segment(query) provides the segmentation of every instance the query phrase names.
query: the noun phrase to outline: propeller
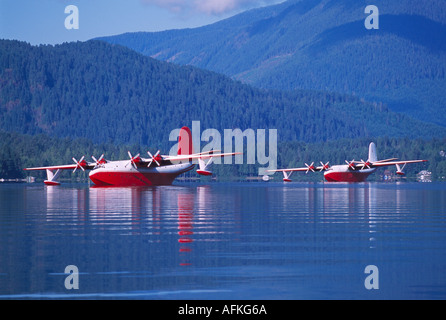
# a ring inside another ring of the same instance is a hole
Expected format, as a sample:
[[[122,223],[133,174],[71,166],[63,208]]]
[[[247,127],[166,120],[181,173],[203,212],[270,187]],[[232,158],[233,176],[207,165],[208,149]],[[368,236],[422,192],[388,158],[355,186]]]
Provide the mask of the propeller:
[[[362,166],[362,170],[366,167],[370,169],[370,167],[371,163],[369,161],[365,162],[365,161],[361,159],[361,163],[363,164]]]
[[[107,161],[103,160],[104,156],[104,154],[102,154],[99,159],[96,159],[93,155],[92,158],[95,162],[97,166],[98,166],[106,162]]]
[[[311,165],[308,165],[306,162],[305,164],[308,169],[306,171],[307,174],[311,169],[312,172],[316,172],[313,170],[315,169],[314,164],[314,162],[312,162]]]
[[[325,164],[323,164],[320,160],[320,162],[322,166],[322,170],[328,170],[329,168],[329,162],[328,162]]]
[[[140,162],[140,156],[139,152],[134,158],[130,152],[129,150],[128,153],[128,154],[130,158],[130,161],[126,164],[125,168],[126,166],[127,168],[128,164],[132,164],[136,170],[137,167],[136,164]]]
[[[149,152],[151,151],[147,151],[148,155],[152,158],[151,159],[147,167],[151,167],[150,166],[154,160],[155,162],[158,166],[160,166],[160,162],[159,164],[158,160],[162,160],[160,156],[159,157],[160,150],[158,150],[156,154],[154,156]]]
[[[85,172],[84,166],[86,166],[86,163],[84,159],[84,156],[82,156],[82,157],[78,162],[74,157],[72,158],[73,160],[76,164],[76,166],[73,172],[73,173],[76,172],[77,169],[80,168]]]
[[[349,163],[346,159],[345,161],[348,165],[350,169],[355,170],[355,163],[354,165],[355,160],[353,160],[350,162]]]

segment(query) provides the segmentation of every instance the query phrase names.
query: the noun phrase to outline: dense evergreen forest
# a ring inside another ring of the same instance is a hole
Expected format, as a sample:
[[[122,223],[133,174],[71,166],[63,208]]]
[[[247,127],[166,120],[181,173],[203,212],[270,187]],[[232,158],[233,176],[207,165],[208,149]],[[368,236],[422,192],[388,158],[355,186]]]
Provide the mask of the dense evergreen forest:
[[[237,128],[267,129],[274,128],[280,129],[278,138],[282,141],[324,141],[342,138],[389,136],[417,138],[427,138],[446,134],[446,128],[421,122],[401,114],[393,113],[382,103],[371,103],[355,97],[324,92],[300,90],[292,91],[280,91],[257,89],[212,72],[190,67],[182,67],[155,60],[123,47],[98,41],[78,42],[52,46],[31,46],[19,41],[0,40],[0,127],[6,131],[29,134],[43,133],[56,137],[88,138],[96,143],[133,144],[148,145],[154,148],[164,147],[168,141],[169,132],[184,125],[191,125],[193,120],[200,120],[203,128],[214,128],[218,130]]]
[[[272,89],[301,89],[324,90],[356,95],[371,100],[384,102],[394,111],[405,113],[422,120],[445,126],[446,116],[446,15],[444,0],[419,1],[415,0],[403,0],[397,1],[377,0],[372,3],[359,0],[289,0],[279,4],[251,10],[213,24],[193,29],[130,33],[102,38],[106,42],[124,45],[146,55],[181,65],[191,65],[221,73],[257,87]],[[379,30],[367,30],[364,26],[364,9],[369,3],[379,8]]]
[[[71,157],[106,155],[109,160],[127,159],[127,149],[135,153],[161,149],[165,155],[174,143],[168,141],[171,130],[186,125],[191,126],[193,120],[201,120],[201,129],[214,128],[221,132],[225,129],[278,129],[279,166],[302,165],[303,161],[329,161],[333,164],[355,157],[366,157],[368,144],[373,139],[384,139],[378,151],[381,155],[429,159],[429,169],[439,177],[445,175],[443,159],[437,153],[443,149],[444,141],[431,138],[446,136],[445,128],[416,120],[404,115],[391,112],[383,103],[372,103],[356,97],[327,92],[302,90],[284,91],[257,89],[218,74],[188,66],[183,67],[155,60],[121,46],[95,41],[35,46],[20,41],[0,40],[0,174],[0,178],[24,177],[23,167],[72,163]],[[238,166],[216,166],[214,170],[217,174],[230,177],[257,176],[257,166],[247,164]],[[414,166],[412,170],[419,170],[423,167]]]

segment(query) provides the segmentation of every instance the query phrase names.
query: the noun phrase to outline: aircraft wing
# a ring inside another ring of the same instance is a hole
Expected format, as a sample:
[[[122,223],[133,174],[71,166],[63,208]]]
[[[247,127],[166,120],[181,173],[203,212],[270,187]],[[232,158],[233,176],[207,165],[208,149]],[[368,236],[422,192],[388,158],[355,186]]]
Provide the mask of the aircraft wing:
[[[267,170],[269,172],[293,172],[302,171],[306,171],[309,169],[307,168],[302,167],[298,168],[293,168],[283,169]]]
[[[375,163],[373,164],[379,163],[391,161],[398,160],[398,158],[390,158],[388,159],[379,160],[372,163]],[[359,164],[363,164],[363,162],[361,161],[354,161],[353,159],[352,163]]]
[[[66,165],[49,166],[39,167],[25,168],[24,170],[30,171],[41,170],[51,170],[49,171],[58,170],[74,170],[81,169],[82,171],[89,170],[93,169],[95,165],[94,163],[89,163],[84,160],[83,156],[78,162],[75,158],[73,158],[74,164]]]
[[[211,158],[218,157],[232,156],[241,154],[243,154],[239,152],[233,153],[219,153],[203,152],[205,153],[201,153],[186,155],[167,156],[163,156],[163,160],[175,161],[179,161],[193,159],[207,159]]]
[[[373,167],[379,167],[393,165],[403,165],[411,163],[414,163],[427,162],[427,160],[409,160],[407,161],[398,161],[380,162],[374,162],[370,165]],[[361,166],[360,164],[359,166]]]
[[[163,156],[163,160],[167,160],[172,162],[179,161],[191,161],[193,158],[198,160],[199,169],[197,171],[198,174],[205,176],[211,176],[212,172],[208,170],[208,166],[212,163],[213,159],[217,157],[222,157],[238,155],[243,154],[239,152],[233,153],[216,153],[212,149],[212,151],[193,154],[184,155],[168,156]],[[203,161],[208,158],[207,162]]]
[[[289,173],[300,171],[306,171],[307,173],[310,171],[314,172],[318,172],[326,170],[329,168],[329,162],[325,163],[325,164],[321,162],[321,166],[315,167],[314,162],[309,165],[306,163],[305,162],[306,167],[292,168],[286,169],[282,169],[268,170],[266,171],[273,172],[284,172],[282,173],[291,172]]]
[[[29,168],[25,168],[23,169],[27,171],[44,170],[72,170],[76,168],[78,166],[75,164],[71,165],[65,165],[55,166],[37,167]]]
[[[396,161],[392,161],[396,159],[386,159],[388,160],[384,160],[372,162],[366,162],[362,161],[361,163],[349,163],[349,165],[350,169],[355,170],[359,170],[383,167],[386,166],[390,166],[395,165],[397,170],[396,173],[399,175],[406,175],[403,171],[404,167],[408,164],[414,163],[427,162],[427,160],[418,160]]]
[[[396,165],[398,169],[400,164],[401,165],[405,166],[407,164],[412,163],[416,163],[425,162],[428,160],[412,160],[402,161],[404,160],[393,161],[397,159],[395,158],[390,158],[392,159],[381,160],[372,162],[366,161],[361,160],[361,162],[357,161],[346,162],[351,170],[359,170],[375,168]],[[398,171],[400,171],[399,168]]]
[[[400,173],[399,165],[405,166],[406,164],[413,163],[427,162],[427,160],[417,160],[397,161],[393,161],[397,158],[393,158],[389,159],[381,160],[373,162],[366,162],[362,161],[362,162],[357,161],[347,162],[351,170],[359,170],[367,168],[374,168],[387,166],[396,165]],[[329,168],[328,163],[324,164],[321,161],[321,166],[315,167],[312,162],[311,166],[305,163],[306,167],[292,168],[284,169],[266,170],[269,172],[280,172],[284,173],[285,178],[288,179],[289,175],[286,175],[286,173],[299,172],[299,171],[308,173],[310,171],[314,172],[318,172],[326,170]]]

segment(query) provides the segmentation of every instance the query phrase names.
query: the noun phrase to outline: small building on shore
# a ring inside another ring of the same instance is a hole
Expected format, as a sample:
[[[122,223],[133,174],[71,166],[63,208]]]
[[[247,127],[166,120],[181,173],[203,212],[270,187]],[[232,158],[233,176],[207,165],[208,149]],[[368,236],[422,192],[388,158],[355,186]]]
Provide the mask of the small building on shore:
[[[417,181],[422,182],[432,182],[432,172],[430,172],[426,170],[421,170],[417,175]]]

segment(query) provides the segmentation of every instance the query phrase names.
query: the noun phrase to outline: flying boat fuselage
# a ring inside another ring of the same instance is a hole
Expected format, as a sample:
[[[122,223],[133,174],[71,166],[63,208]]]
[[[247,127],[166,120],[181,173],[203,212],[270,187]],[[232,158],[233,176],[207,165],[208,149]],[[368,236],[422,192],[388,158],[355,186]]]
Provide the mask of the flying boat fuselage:
[[[362,182],[366,180],[369,175],[376,171],[376,168],[366,169],[353,170],[349,168],[349,165],[334,165],[327,169],[324,173],[324,177],[327,181],[334,182]]]
[[[135,167],[128,164],[128,161],[113,161],[94,168],[89,174],[90,179],[94,182],[96,186],[140,186],[163,185],[170,185],[174,181],[176,177],[185,172],[192,170],[195,166],[195,164],[189,163],[172,164],[159,166],[143,167]]]

